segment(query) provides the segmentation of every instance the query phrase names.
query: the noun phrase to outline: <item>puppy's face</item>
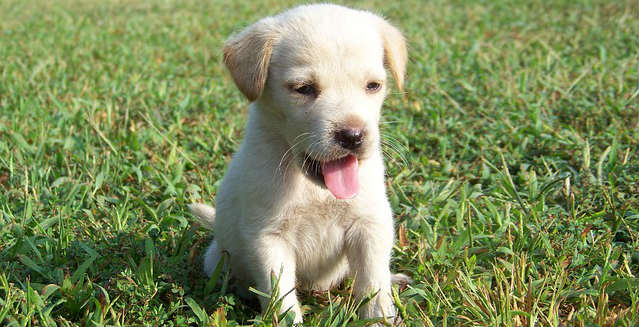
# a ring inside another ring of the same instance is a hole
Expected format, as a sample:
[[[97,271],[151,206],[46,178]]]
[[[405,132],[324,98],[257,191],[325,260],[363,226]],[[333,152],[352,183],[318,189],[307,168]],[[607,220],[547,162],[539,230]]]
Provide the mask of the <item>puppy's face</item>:
[[[323,181],[321,163],[334,161],[352,155],[360,161],[366,159],[378,147],[380,110],[386,90],[383,44],[379,34],[364,30],[367,26],[361,26],[359,31],[349,31],[340,35],[335,31],[319,29],[315,26],[303,26],[298,33],[286,34],[274,48],[271,58],[268,77],[262,100],[268,103],[267,107],[277,111],[284,125],[281,131],[306,174],[318,180]]]
[[[404,41],[398,31],[382,19],[370,13],[332,5],[314,5],[299,7],[274,17],[265,19],[253,25],[239,35],[244,41],[231,40],[225,49],[225,59],[232,73],[243,63],[232,60],[238,48],[264,44],[264,48],[253,49],[253,55],[262,56],[257,65],[257,69],[265,69],[263,73],[250,76],[248,81],[261,83],[258,91],[242,89],[247,79],[233,73],[236,83],[249,99],[258,101],[260,109],[275,118],[281,125],[280,132],[290,149],[290,154],[309,178],[321,184],[325,184],[337,198],[349,198],[358,193],[357,171],[360,162],[372,155],[379,146],[379,135],[378,126],[383,99],[388,89],[385,64],[390,67],[399,86],[401,86],[406,58]]]

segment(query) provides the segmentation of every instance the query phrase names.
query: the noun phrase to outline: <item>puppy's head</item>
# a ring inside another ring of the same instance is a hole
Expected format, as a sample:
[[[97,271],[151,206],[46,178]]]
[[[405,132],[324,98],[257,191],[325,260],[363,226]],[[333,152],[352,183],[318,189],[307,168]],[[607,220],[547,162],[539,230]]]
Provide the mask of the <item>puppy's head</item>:
[[[398,30],[380,17],[368,12],[332,5],[323,4],[297,7],[279,15],[263,19],[245,29],[226,43],[224,50],[224,60],[237,86],[250,101],[257,101],[259,109],[278,122],[279,130],[303,172],[310,178],[325,185],[338,198],[349,198],[358,193],[358,164],[379,150],[379,132],[378,127],[381,106],[388,87],[385,67],[389,69],[398,88],[402,88],[407,57],[404,39]]]

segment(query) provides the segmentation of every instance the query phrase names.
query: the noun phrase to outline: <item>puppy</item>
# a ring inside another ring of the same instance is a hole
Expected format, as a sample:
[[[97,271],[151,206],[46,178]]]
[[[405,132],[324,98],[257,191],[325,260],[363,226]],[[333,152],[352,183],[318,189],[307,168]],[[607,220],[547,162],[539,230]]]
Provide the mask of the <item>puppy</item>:
[[[317,4],[297,7],[277,15],[260,20],[229,39],[224,46],[224,61],[240,91],[252,102],[243,142],[231,162],[217,195],[217,210],[202,204],[190,205],[194,214],[212,222],[215,238],[205,253],[204,268],[210,277],[224,253],[229,253],[232,275],[246,286],[255,285],[258,290],[271,294],[271,275],[279,275],[279,295],[283,296],[281,309],[294,311],[298,323],[302,321],[302,312],[295,291],[297,287],[320,290],[325,290],[337,285],[346,277],[354,277],[354,295],[361,297],[377,292],[375,297],[360,308],[360,318],[393,317],[395,312],[391,294],[391,279],[408,281],[408,277],[398,274],[392,276],[389,267],[394,236],[392,213],[385,191],[383,159],[380,148],[379,120],[382,103],[389,88],[386,69],[390,71],[398,88],[402,89],[407,56],[404,38],[396,28],[372,13],[329,4]],[[269,299],[261,299],[263,310]]]

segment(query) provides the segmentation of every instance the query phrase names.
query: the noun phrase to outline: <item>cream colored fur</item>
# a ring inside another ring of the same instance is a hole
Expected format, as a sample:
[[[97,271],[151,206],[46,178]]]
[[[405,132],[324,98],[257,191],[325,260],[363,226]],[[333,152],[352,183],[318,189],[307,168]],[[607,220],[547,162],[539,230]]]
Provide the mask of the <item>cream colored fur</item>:
[[[216,209],[200,204],[191,205],[192,212],[212,223],[215,239],[206,251],[204,269],[210,276],[224,251],[229,253],[232,274],[246,286],[251,285],[264,292],[271,293],[271,273],[281,274],[279,294],[287,294],[283,300],[282,311],[290,308],[296,315],[296,322],[302,322],[302,315],[295,291],[287,293],[295,287],[324,290],[337,285],[345,278],[355,276],[354,292],[359,297],[379,291],[378,295],[360,310],[360,317],[365,318],[395,315],[391,292],[391,279],[407,282],[409,277],[399,274],[392,276],[389,268],[394,236],[392,213],[386,194],[378,128],[381,106],[388,88],[385,67],[390,70],[398,87],[402,87],[407,57],[404,40],[400,32],[383,19],[371,13],[328,4],[299,6],[281,14],[258,21],[227,41],[224,50],[224,60],[237,86],[252,103],[243,142],[231,162],[217,195]],[[333,160],[349,153],[333,142],[334,129],[354,122],[363,126],[366,132],[359,158],[359,193],[352,199],[338,200],[320,183],[315,182],[302,172],[304,152],[317,160]],[[293,89],[304,81],[312,81],[319,89],[317,97],[309,97],[298,93]],[[374,93],[366,92],[367,82],[381,82],[381,91]]]

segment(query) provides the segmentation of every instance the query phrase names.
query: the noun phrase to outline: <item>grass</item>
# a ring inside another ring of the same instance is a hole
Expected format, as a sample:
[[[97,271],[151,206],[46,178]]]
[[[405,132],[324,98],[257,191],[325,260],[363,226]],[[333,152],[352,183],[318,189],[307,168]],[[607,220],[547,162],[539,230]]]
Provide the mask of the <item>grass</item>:
[[[384,109],[389,193],[399,229],[392,269],[412,275],[416,282],[396,294],[406,325],[593,325],[639,326],[639,144],[637,98],[637,2],[593,0],[408,1],[359,1],[351,5],[381,12],[403,29],[411,46],[406,92],[391,94]],[[186,204],[197,201],[212,202],[225,168],[242,135],[247,105],[221,64],[221,44],[228,35],[256,19],[291,6],[293,2],[175,1],[0,1],[0,258],[0,323],[4,325],[273,325],[289,319],[275,315],[277,303],[263,316],[255,302],[244,302],[233,294],[223,273],[210,281],[202,275],[200,258],[210,235],[187,213]],[[301,294],[308,325],[361,325],[354,314],[357,304],[350,296],[350,282],[330,293]]]

